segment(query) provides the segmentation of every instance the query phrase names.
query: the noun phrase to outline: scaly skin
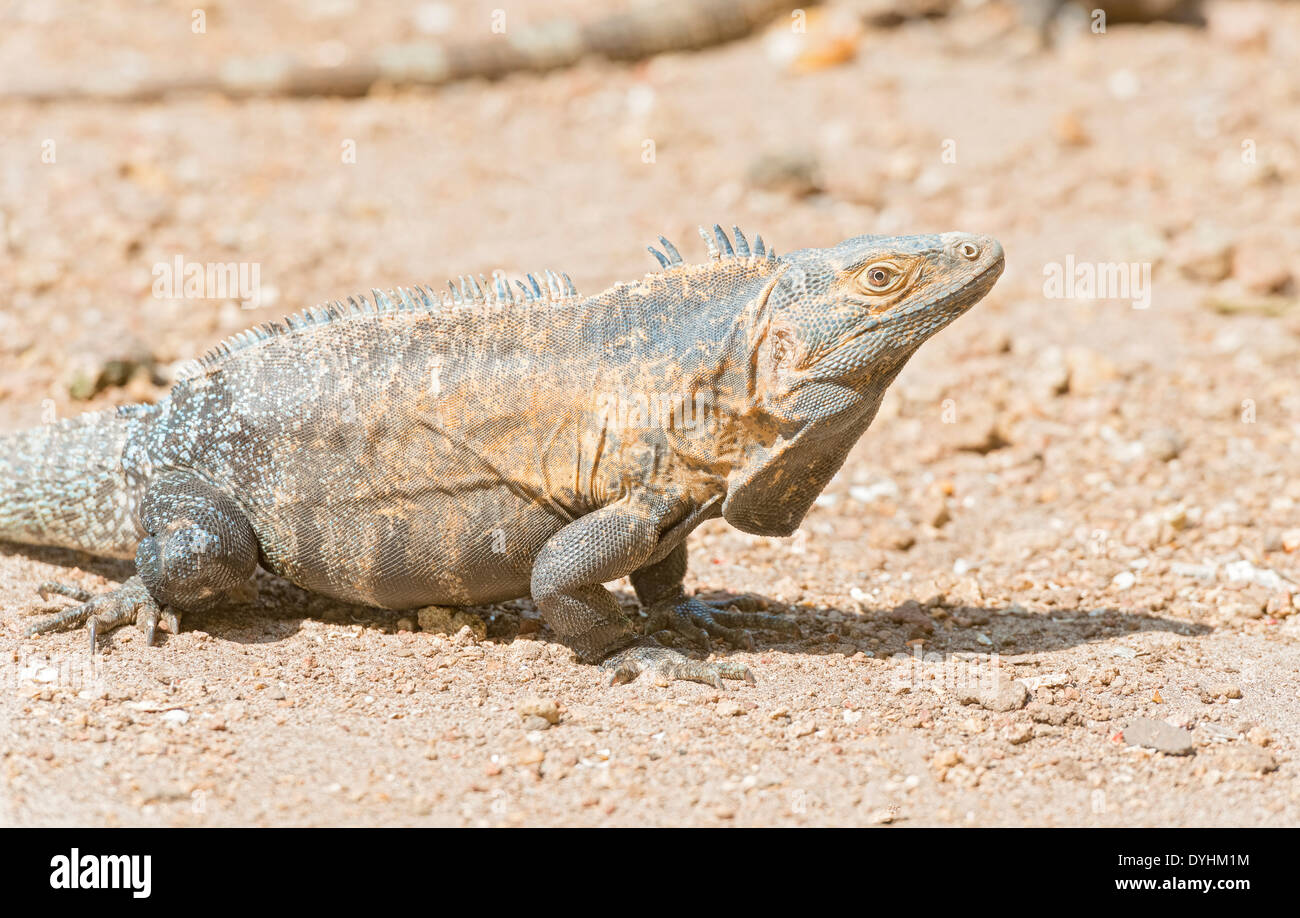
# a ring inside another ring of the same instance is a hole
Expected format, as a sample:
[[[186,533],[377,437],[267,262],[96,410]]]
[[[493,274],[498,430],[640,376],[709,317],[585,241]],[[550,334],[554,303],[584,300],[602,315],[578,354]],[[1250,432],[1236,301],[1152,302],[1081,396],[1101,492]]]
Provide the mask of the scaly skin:
[[[105,630],[134,618],[151,636],[160,623],[175,631],[182,613],[209,607],[244,584],[259,565],[309,590],[339,599],[393,609],[490,603],[530,595],[555,633],[584,661],[603,664],[622,682],[649,668],[669,679],[753,679],[745,666],[697,661],[637,633],[602,584],[628,575],[656,630],[672,629],[707,649],[710,635],[745,646],[745,625],[791,629],[784,619],[719,610],[685,594],[686,538],[702,521],[720,516],[742,531],[778,537],[791,534],[873,418],[887,386],[918,346],[982,298],[1002,272],[1003,254],[995,239],[971,235],[856,237],[831,248],[802,250],[782,256],[715,227],[706,264],[688,265],[665,239],[660,273],[583,298],[567,279],[547,272],[546,290],[532,278],[520,297],[499,276],[485,293],[472,278],[438,302],[422,287],[330,304],[238,336],[194,364],[164,400],[0,439],[0,538],[119,556],[134,552],[138,575],[107,596],[94,598],[30,629],[32,633],[85,624]]]

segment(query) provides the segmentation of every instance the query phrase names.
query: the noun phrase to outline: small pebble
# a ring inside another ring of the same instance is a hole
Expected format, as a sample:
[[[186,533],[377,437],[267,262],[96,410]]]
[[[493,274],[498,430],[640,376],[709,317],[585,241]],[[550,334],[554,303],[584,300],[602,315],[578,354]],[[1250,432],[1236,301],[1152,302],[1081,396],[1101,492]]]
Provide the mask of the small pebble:
[[[1123,739],[1127,744],[1149,748],[1171,755],[1187,755],[1195,752],[1196,745],[1189,733],[1162,721],[1141,717],[1123,730]]]
[[[548,726],[556,724],[560,721],[560,711],[558,703],[553,699],[530,696],[519,703],[515,709],[526,722],[530,717],[540,719]]]

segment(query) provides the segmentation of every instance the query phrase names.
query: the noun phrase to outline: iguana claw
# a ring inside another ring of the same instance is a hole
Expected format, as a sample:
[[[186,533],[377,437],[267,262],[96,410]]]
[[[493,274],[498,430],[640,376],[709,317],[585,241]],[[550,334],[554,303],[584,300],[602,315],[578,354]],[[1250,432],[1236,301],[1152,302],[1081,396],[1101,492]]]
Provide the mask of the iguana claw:
[[[51,594],[66,596],[78,601],[79,605],[65,609],[30,626],[23,632],[26,637],[85,626],[90,636],[90,648],[93,655],[99,633],[134,621],[144,634],[148,644],[153,644],[159,623],[172,635],[180,632],[180,617],[178,611],[160,608],[138,576],[133,576],[115,590],[104,594],[94,595],[82,589],[54,582],[41,583],[38,591],[44,600]]]
[[[704,662],[692,660],[673,650],[664,647],[651,637],[643,637],[627,647],[610,655],[601,665],[612,672],[610,685],[632,682],[641,672],[648,670],[670,681],[676,680],[697,682],[723,688],[722,679],[742,680],[755,685],[755,679],[748,667],[743,664],[730,661]]]
[[[705,652],[710,650],[709,637],[722,638],[729,646],[753,651],[755,644],[748,627],[777,631],[798,637],[800,633],[795,623],[775,615],[753,611],[739,611],[731,600],[706,601],[693,597],[659,602],[648,610],[648,619],[645,630],[648,635],[667,630],[681,635]]]

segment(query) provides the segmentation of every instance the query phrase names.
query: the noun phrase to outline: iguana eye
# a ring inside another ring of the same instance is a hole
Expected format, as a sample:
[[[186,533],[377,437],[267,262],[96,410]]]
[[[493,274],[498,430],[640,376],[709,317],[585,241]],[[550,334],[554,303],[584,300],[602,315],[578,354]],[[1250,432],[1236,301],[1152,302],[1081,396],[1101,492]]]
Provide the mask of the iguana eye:
[[[892,289],[902,277],[902,273],[894,264],[882,262],[869,265],[859,276],[865,289],[872,293],[885,293]]]

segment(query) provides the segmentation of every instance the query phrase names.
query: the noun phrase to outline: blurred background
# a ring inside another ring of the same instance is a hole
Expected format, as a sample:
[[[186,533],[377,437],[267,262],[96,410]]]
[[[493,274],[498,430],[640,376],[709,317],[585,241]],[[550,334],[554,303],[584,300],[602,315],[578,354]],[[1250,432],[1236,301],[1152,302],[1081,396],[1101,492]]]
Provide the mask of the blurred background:
[[[349,293],[478,273],[565,270],[585,293],[653,269],[644,247],[661,232],[701,260],[696,224],[735,223],[785,252],[864,233],[977,232],[998,236],[1007,251],[1007,273],[985,302],[922,349],[890,392],[879,419],[810,516],[796,548],[706,525],[691,557],[700,586],[751,588],[791,607],[827,609],[808,644],[885,659],[919,641],[944,653],[1040,654],[1082,686],[1115,666],[1131,666],[1127,686],[1045,744],[1088,770],[1108,756],[1101,709],[1166,717],[1185,677],[1103,654],[1083,639],[1148,632],[1213,635],[1216,663],[1277,689],[1250,716],[1282,738],[1300,733],[1293,658],[1300,536],[1300,4],[1281,0],[1129,0],[1119,4],[988,0],[838,0],[817,4],[557,0],[363,3],[353,0],[90,2],[0,1],[0,430],[33,425],[53,415],[160,397],[179,363],[243,328]],[[1295,817],[1296,795],[1203,797],[1190,765],[1149,801],[1135,789],[1127,816],[1061,796],[1051,818],[1177,822]],[[257,298],[157,296],[156,267],[176,262],[256,265]],[[1017,819],[988,779],[989,820]],[[1061,616],[1081,622],[1071,638],[1051,629]],[[916,706],[882,694],[878,712]],[[947,820],[933,800],[917,819]],[[1047,688],[1047,704],[1081,703]]]
[[[1010,253],[1009,271],[985,313],[1016,311],[982,335],[1147,355],[1174,343],[1155,331],[1176,312],[1185,335],[1209,297],[1221,312],[1270,313],[1271,327],[1288,327],[1300,239],[1296,116],[1300,97],[1300,9],[1288,2],[1134,0],[1094,7],[1058,1],[843,0],[796,9],[766,0],[637,3],[536,0],[525,4],[304,0],[282,3],[71,3],[13,0],[0,7],[0,188],[5,366],[0,385],[22,396],[30,384],[57,401],[84,400],[137,377],[123,361],[148,365],[138,380],[166,382],[166,367],[229,333],[348,291],[501,268],[514,272],[553,264],[593,290],[647,268],[641,247],[661,232],[690,243],[696,223],[734,222],[764,233],[782,249],[829,244],[847,235],[963,229],[999,235]],[[1074,262],[1151,265],[1155,310],[1138,314],[1113,301],[1066,298],[1043,308],[1043,271],[1071,256]],[[187,261],[257,263],[263,292],[256,310],[234,300],[158,299],[152,267],[180,255]],[[974,321],[950,337],[976,334]]]

